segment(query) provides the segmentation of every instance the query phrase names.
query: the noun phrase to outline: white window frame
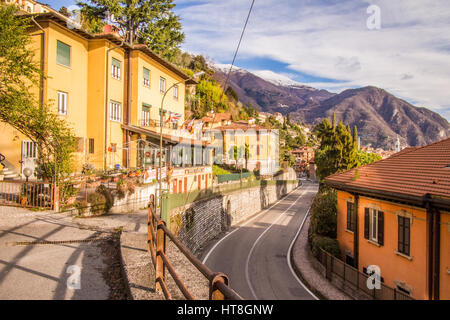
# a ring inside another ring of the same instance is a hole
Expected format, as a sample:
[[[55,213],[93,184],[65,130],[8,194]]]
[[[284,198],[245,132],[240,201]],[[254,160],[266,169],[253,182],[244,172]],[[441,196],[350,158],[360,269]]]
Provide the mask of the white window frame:
[[[57,92],[58,98],[58,114],[61,115],[67,115],[68,95],[68,93],[60,91]]]
[[[166,89],[166,79],[162,77],[160,77],[160,91],[161,93],[165,93]]]
[[[173,98],[177,100],[178,100],[178,85],[175,85],[173,88]]]
[[[144,67],[143,69],[143,86],[149,88],[150,88],[150,85],[151,73],[150,69]],[[145,73],[144,72],[146,70],[148,70],[149,76],[149,77],[147,80],[144,76]]]
[[[112,58],[111,62],[112,70],[112,77],[117,80],[121,80],[121,70],[122,62],[120,60],[113,58]],[[114,65],[113,61],[115,61],[119,62],[119,66],[118,67]]]
[[[116,101],[110,101],[110,120],[112,121],[121,122],[122,118],[121,109],[121,103]]]
[[[36,159],[37,157],[37,143],[29,140],[26,140],[22,141],[22,157],[28,159]]]
[[[150,107],[144,107],[143,105],[142,110],[142,126],[147,127],[150,125]]]
[[[371,208],[369,210],[369,238],[371,241],[378,242],[378,210]]]

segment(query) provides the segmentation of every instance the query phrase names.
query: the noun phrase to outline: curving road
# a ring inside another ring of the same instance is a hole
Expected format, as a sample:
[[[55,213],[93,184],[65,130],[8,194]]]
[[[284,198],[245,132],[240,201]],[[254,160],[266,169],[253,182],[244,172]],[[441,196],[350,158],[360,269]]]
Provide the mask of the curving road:
[[[290,251],[318,189],[318,185],[308,182],[304,182],[302,187],[297,189],[281,200],[255,217],[228,233],[211,248],[202,261],[213,270],[227,274],[230,280],[230,286],[244,298],[250,300],[308,300],[317,299],[300,281],[294,272],[290,264]]]

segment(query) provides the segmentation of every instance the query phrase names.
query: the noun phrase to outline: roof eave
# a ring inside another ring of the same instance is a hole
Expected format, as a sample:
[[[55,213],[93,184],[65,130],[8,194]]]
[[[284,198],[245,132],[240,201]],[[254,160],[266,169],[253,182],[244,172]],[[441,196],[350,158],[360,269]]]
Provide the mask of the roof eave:
[[[446,211],[450,210],[450,199],[439,198],[435,196],[428,194],[421,196],[415,196],[396,192],[379,190],[353,186],[348,185],[344,183],[333,181],[325,178],[325,184],[333,188],[351,193],[374,197],[377,198],[381,198],[394,201],[407,203],[416,206],[422,207],[426,207],[426,203],[430,203],[437,208],[446,210]]]

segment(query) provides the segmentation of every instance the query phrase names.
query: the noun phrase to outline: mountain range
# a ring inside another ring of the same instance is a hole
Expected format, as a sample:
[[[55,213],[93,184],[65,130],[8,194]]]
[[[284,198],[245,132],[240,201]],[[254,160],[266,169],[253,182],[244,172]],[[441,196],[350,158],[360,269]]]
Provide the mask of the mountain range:
[[[343,121],[345,125],[357,126],[363,145],[388,149],[393,149],[398,136],[403,146],[421,146],[450,137],[450,123],[437,113],[422,107],[417,107],[397,97],[383,89],[371,86],[346,90],[338,94],[306,86],[268,71],[254,73],[239,68],[233,67],[228,83],[238,95],[242,103],[249,104],[261,111],[273,113],[278,111],[284,115],[289,115],[291,120],[311,124],[316,124],[325,118],[331,119],[334,112],[337,121]],[[223,84],[230,66],[216,64],[212,66],[215,72],[213,77]]]

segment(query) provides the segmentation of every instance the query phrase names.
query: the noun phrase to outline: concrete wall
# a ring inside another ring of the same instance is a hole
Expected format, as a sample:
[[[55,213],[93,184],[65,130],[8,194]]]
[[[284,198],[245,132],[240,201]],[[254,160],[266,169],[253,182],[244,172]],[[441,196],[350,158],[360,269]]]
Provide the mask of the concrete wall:
[[[271,205],[296,188],[299,184],[285,181],[278,181],[273,185],[260,185],[262,186],[237,191],[194,203],[171,210],[171,219],[170,228],[193,253],[197,253],[207,242],[217,237],[220,233],[241,222]]]

